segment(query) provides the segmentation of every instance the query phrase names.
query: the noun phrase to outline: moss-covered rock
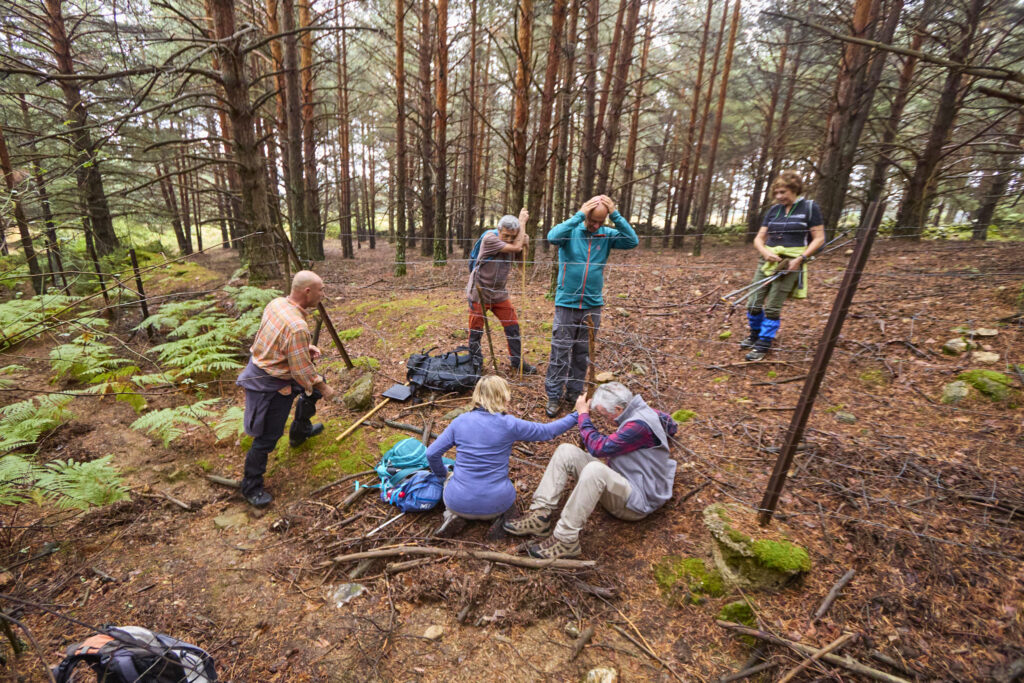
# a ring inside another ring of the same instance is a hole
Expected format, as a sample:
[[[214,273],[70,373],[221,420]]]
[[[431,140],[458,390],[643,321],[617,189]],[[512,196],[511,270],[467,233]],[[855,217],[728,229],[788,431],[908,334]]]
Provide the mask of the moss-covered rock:
[[[653,565],[653,574],[661,592],[670,602],[681,604],[696,603],[702,601],[702,596],[717,597],[724,595],[725,587],[722,577],[716,569],[709,569],[701,558],[687,558],[669,554]]]
[[[373,377],[369,374],[364,374],[352,383],[352,385],[342,398],[343,403],[351,410],[366,410],[371,407],[373,399]]]
[[[740,600],[728,603],[722,607],[717,616],[719,620],[742,624],[751,628],[755,628],[757,624],[754,613],[749,604],[744,600]]]
[[[995,401],[1000,401],[1006,399],[1011,387],[1011,379],[1006,375],[995,370],[973,369],[959,374],[958,379],[964,381],[988,398]]]
[[[756,537],[758,527],[753,521],[756,514],[750,509],[735,503],[709,505],[703,512],[703,520],[714,541],[712,548],[715,564],[726,584],[752,589],[774,590],[786,586],[811,569],[811,563],[807,550],[785,539]]]
[[[684,409],[680,409],[671,414],[674,421],[680,424],[688,422],[696,416],[695,411]]]

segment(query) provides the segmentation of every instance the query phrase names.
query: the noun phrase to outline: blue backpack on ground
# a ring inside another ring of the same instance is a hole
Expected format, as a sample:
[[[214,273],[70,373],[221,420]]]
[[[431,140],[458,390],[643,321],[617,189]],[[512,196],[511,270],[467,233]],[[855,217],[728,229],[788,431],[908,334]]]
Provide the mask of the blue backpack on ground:
[[[482,242],[483,237],[489,233],[498,234],[498,229],[491,229],[483,232],[474,244],[469,257],[468,266],[470,272],[473,272],[477,266],[477,262]],[[484,260],[484,262],[488,261],[494,258],[495,254]]]
[[[440,500],[444,482],[430,472],[426,454],[426,446],[416,438],[408,438],[398,442],[385,453],[376,469],[381,482],[376,485],[380,490],[382,502],[398,506],[403,511],[432,509]],[[446,468],[454,465],[454,460],[447,458],[441,458]]]

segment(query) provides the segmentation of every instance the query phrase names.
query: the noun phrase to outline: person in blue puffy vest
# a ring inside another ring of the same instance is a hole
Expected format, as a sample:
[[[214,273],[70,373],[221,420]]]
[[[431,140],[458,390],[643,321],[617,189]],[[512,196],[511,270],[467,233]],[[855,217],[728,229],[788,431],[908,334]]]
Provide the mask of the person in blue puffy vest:
[[[627,220],[616,209],[614,202],[604,194],[589,199],[574,216],[551,229],[547,236],[548,242],[558,248],[558,275],[550,357],[545,380],[547,398],[546,415],[553,418],[557,415],[563,402],[570,404],[583,392],[589,357],[587,317],[591,320],[595,333],[599,327],[603,303],[603,271],[611,249],[633,249],[639,245],[637,235]],[[609,218],[615,227],[603,225]]]

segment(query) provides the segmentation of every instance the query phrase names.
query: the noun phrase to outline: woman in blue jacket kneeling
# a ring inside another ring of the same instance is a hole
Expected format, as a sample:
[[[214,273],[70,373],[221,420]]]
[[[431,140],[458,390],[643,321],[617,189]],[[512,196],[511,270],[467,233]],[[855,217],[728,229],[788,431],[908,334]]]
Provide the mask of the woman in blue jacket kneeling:
[[[445,485],[443,499],[447,510],[465,519],[494,519],[512,507],[517,494],[508,474],[511,449],[516,441],[545,441],[557,437],[574,426],[577,421],[577,412],[546,424],[526,421],[505,413],[512,394],[507,381],[496,375],[480,378],[473,392],[473,409],[455,418],[426,451],[432,472],[443,479],[447,474],[442,462],[442,455],[455,445],[456,463],[453,474]]]

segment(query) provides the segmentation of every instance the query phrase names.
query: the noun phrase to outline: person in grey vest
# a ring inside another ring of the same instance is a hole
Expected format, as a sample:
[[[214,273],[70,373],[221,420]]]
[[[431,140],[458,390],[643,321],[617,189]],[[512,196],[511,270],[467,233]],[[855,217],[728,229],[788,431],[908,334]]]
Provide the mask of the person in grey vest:
[[[577,480],[550,537],[540,543],[527,545],[529,554],[540,559],[574,557],[581,553],[579,535],[587,519],[598,504],[615,517],[629,521],[640,520],[663,505],[672,495],[677,463],[670,455],[669,440],[677,432],[677,425],[669,415],[648,406],[641,396],[634,394],[622,383],[612,382],[600,385],[589,402],[583,394],[577,400],[578,426],[586,451],[572,444],[561,444],[551,458],[526,514],[506,522],[503,527],[508,533],[519,536],[546,534],[551,527],[554,511],[570,476]],[[613,421],[618,427],[614,434],[602,435],[590,421],[591,406],[603,418]]]

